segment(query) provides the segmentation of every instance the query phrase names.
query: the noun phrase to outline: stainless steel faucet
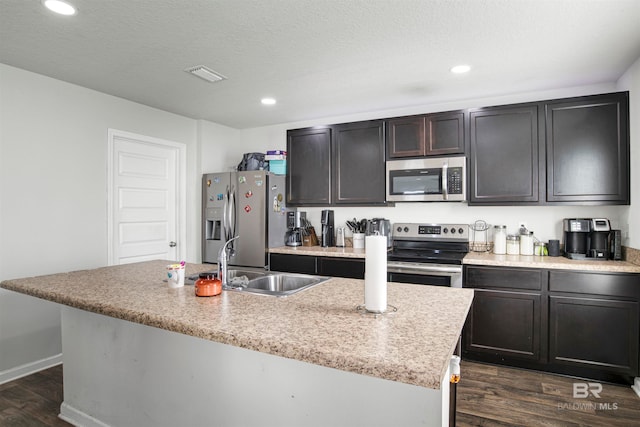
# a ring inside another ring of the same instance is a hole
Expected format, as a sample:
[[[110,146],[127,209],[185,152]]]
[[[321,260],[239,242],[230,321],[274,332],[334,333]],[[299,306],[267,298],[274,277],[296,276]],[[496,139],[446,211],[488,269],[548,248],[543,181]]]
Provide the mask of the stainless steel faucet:
[[[227,277],[227,273],[228,253],[229,252],[228,247],[229,243],[239,238],[239,235],[227,240],[220,250],[218,256],[218,277],[221,281],[223,290],[228,287]]]

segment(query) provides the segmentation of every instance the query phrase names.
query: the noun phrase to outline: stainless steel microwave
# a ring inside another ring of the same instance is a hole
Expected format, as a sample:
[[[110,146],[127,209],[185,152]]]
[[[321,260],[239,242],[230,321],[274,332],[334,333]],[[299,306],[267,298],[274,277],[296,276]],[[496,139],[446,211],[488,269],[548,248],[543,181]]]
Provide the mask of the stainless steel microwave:
[[[456,157],[444,157],[386,161],[387,183],[387,201],[398,202],[423,201],[466,201],[466,159],[463,155]]]

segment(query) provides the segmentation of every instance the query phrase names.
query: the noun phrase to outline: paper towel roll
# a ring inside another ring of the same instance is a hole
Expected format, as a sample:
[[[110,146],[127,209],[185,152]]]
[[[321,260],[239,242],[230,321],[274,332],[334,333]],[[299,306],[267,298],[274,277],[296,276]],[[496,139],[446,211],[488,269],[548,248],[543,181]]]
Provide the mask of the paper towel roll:
[[[372,312],[383,313],[387,308],[387,237],[378,235],[365,236],[365,309]]]

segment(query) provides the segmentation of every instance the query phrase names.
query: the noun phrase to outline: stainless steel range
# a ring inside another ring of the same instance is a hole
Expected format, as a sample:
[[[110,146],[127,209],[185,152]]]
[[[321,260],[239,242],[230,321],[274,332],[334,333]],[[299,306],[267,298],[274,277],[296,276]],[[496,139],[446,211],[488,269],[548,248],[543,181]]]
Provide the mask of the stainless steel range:
[[[388,253],[387,270],[389,281],[430,285],[457,287],[462,287],[462,260],[469,251],[469,224],[404,223],[397,223],[392,226],[393,243],[391,251]]]

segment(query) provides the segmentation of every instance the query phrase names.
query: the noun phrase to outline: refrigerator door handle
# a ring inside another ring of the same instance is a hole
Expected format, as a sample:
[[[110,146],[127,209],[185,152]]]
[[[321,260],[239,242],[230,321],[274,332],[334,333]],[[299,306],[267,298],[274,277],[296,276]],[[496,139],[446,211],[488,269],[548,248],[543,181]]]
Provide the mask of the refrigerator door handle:
[[[223,218],[222,219],[222,232],[225,242],[229,240],[229,221],[227,217],[228,206],[229,200],[229,186],[227,186],[224,196],[223,210],[222,214]]]
[[[229,204],[228,208],[229,210],[228,214],[229,220],[229,235],[228,240],[236,236],[236,208],[235,191],[235,187],[231,186],[229,197]]]

